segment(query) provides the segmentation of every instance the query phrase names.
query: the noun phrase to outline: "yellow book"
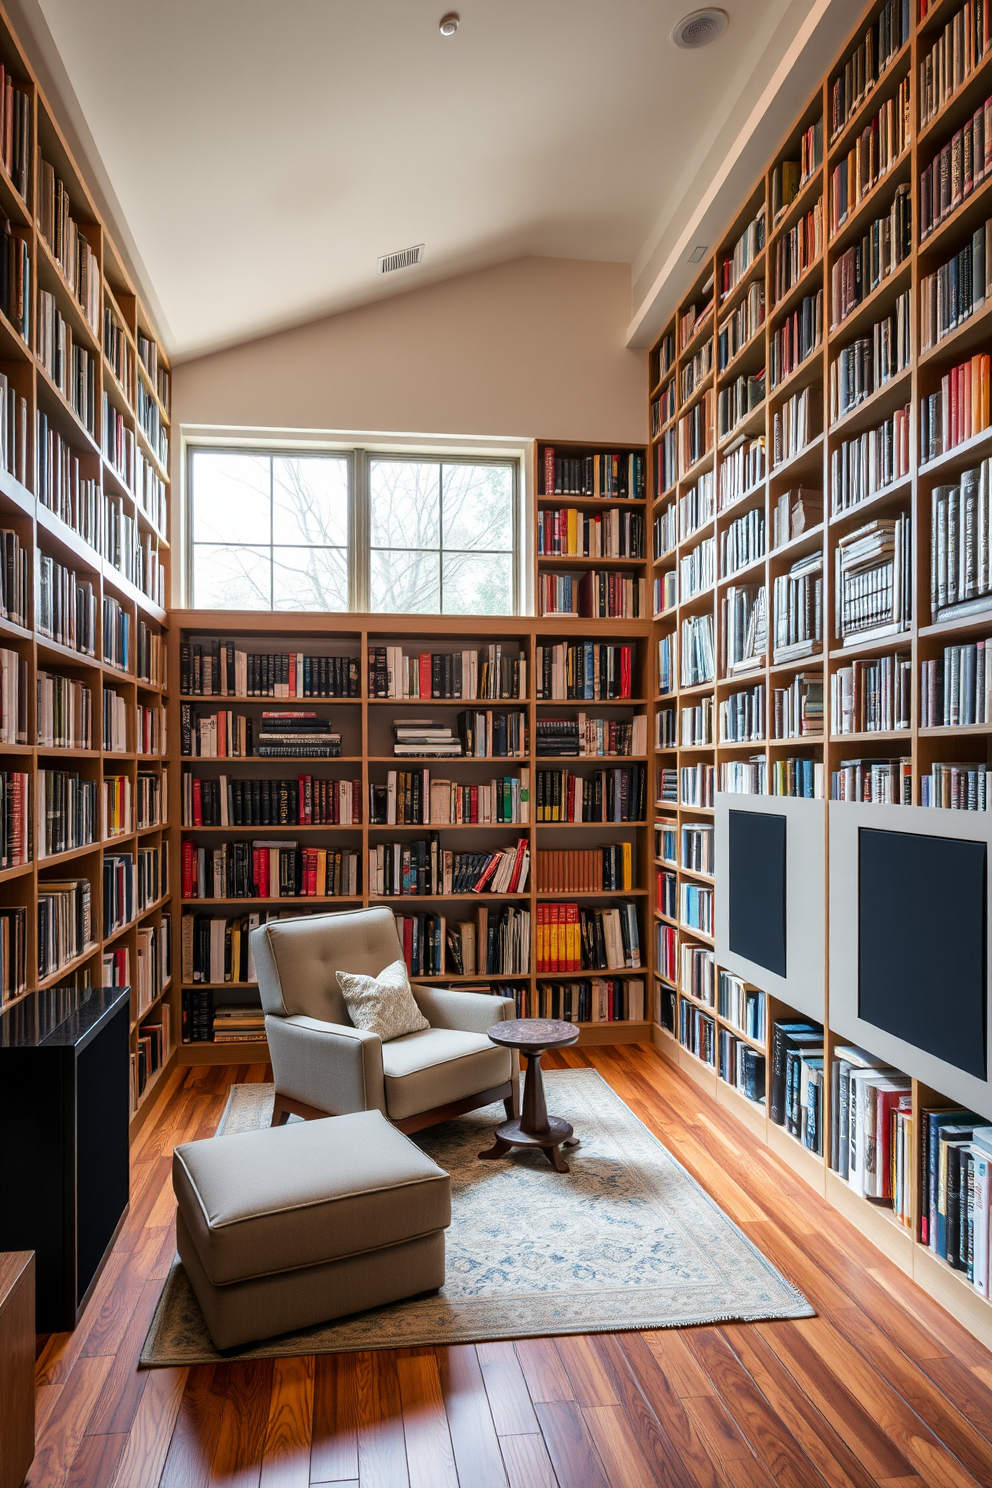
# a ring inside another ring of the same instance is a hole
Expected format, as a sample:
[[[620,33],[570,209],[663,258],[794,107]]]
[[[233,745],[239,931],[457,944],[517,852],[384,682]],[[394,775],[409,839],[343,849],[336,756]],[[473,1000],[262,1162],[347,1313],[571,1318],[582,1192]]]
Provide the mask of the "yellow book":
[[[633,886],[632,875],[632,848],[630,842],[623,842],[622,847],[622,881],[624,890],[630,890]]]
[[[576,508],[569,508],[567,515],[567,550],[570,555],[578,555],[578,520],[579,514]]]

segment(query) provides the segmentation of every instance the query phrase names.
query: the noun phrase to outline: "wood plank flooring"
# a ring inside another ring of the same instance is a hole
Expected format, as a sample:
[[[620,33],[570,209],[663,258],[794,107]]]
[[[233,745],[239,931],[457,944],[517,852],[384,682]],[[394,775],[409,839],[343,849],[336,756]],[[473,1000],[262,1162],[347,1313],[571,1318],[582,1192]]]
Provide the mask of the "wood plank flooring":
[[[548,1065],[593,1065],[817,1308],[813,1319],[356,1354],[137,1372],[135,1362],[174,1249],[170,1157],[174,1143],[213,1133],[231,1082],[267,1079],[263,1066],[200,1068],[179,1075],[135,1148],[130,1219],[77,1332],[48,1339],[38,1359],[38,1453],[27,1482],[34,1488],[312,1488],[648,1488],[870,1488],[992,1488],[992,1355],[744,1129],[646,1045],[564,1051]]]

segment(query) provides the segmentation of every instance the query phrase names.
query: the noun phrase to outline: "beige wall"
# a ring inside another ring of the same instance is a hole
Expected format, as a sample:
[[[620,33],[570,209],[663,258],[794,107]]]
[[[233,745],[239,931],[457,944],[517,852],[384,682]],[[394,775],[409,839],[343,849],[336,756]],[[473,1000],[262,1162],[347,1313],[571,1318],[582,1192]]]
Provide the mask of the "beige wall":
[[[647,437],[646,353],[626,349],[623,338],[630,311],[630,272],[625,264],[528,257],[417,289],[179,365],[174,372],[174,415],[181,424],[500,437],[509,436],[644,443]]]

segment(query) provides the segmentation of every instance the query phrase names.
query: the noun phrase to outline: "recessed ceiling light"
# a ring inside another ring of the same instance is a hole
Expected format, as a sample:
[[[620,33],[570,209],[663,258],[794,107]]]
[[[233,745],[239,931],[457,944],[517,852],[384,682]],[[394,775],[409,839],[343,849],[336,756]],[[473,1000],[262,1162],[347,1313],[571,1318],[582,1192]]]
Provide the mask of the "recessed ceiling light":
[[[458,28],[460,19],[458,14],[452,12],[443,16],[439,24],[439,31],[442,36],[447,37],[454,35]]]
[[[729,16],[725,10],[717,8],[707,8],[690,13],[677,23],[672,32],[672,40],[677,47],[684,49],[695,49],[707,45],[719,37],[726,29],[729,23]]]

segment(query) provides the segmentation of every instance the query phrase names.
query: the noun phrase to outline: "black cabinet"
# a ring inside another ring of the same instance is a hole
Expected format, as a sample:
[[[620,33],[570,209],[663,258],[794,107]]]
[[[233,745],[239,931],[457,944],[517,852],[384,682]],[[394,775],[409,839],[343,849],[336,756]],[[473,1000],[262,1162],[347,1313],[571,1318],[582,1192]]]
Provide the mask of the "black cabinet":
[[[129,987],[48,990],[33,994],[0,1015],[0,1251],[34,1251],[36,1256],[37,1331],[53,1332],[73,1329],[127,1211],[129,1200]]]

